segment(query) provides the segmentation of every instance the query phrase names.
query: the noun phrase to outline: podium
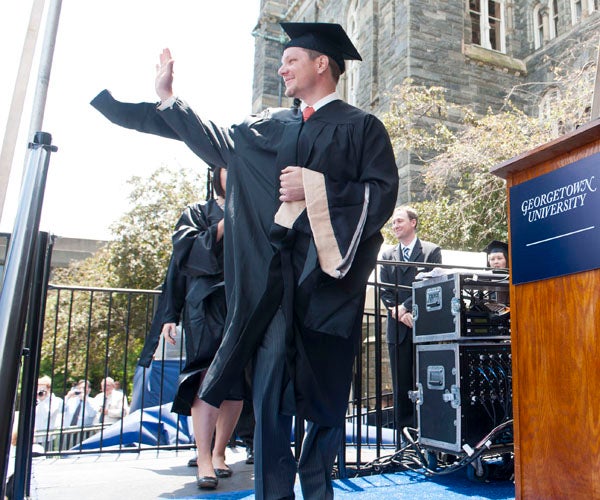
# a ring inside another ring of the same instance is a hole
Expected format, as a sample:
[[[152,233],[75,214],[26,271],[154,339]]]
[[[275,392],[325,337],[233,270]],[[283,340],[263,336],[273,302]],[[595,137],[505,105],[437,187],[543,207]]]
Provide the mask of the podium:
[[[595,120],[566,135],[494,167],[491,172],[507,181],[509,212],[509,243],[511,251],[511,281],[510,288],[513,378],[513,403],[516,499],[600,499],[600,120]]]

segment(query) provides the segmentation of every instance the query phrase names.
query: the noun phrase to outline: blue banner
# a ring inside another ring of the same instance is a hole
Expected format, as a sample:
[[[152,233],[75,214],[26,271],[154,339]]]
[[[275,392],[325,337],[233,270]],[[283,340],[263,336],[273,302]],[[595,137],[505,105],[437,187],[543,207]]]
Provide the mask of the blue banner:
[[[512,281],[514,285],[600,268],[600,175],[600,152],[510,188],[511,262]]]

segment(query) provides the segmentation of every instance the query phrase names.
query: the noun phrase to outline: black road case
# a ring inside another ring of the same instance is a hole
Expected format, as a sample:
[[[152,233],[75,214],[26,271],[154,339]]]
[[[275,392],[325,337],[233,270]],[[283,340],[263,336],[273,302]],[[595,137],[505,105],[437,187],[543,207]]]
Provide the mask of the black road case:
[[[469,343],[424,344],[416,346],[417,389],[416,398],[420,445],[437,450],[460,454],[465,444],[473,447],[494,428],[512,417],[512,389],[511,348],[509,342],[493,343]],[[504,445],[513,444],[512,430],[495,438],[493,444]]]
[[[436,277],[413,283],[413,342],[417,343],[477,339],[496,339],[500,340],[510,338],[510,317],[508,303],[508,278],[507,274],[484,271],[478,273],[462,271]]]

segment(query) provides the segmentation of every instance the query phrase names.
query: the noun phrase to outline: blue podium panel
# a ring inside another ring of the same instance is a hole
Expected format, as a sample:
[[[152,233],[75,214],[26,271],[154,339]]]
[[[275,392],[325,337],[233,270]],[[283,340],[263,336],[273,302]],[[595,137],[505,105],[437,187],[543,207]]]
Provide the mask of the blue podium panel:
[[[511,261],[512,279],[514,285],[600,268],[600,190],[600,152],[510,188]]]

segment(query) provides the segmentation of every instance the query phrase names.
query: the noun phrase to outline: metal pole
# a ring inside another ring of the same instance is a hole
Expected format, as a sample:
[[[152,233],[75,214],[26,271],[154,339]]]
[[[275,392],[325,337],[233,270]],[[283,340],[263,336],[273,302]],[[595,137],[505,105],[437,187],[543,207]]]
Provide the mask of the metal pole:
[[[45,107],[52,64],[59,19],[62,4],[62,0],[51,0],[49,7],[43,43],[37,83],[34,97],[32,113],[29,131],[28,140],[32,140],[35,133],[43,128],[43,120]]]
[[[4,498],[7,468],[10,450],[14,404],[17,387],[18,375],[23,346],[27,309],[27,302],[33,257],[40,220],[48,167],[51,153],[57,149],[51,145],[51,137],[49,133],[38,132],[30,145],[29,160],[26,168],[20,195],[19,206],[10,244],[8,249],[5,268],[0,295],[0,380],[4,381],[0,388],[0,450],[0,498]]]
[[[34,0],[23,47],[10,107],[0,155],[0,218],[3,210],[17,139],[32,65],[39,29],[44,8],[45,0]]]
[[[42,344],[42,339],[46,299],[54,237],[45,232],[39,232],[38,236],[34,267],[27,319],[27,327],[21,384],[17,446],[15,460],[12,499],[21,500],[30,496],[30,478],[35,416],[36,412],[37,383]]]

